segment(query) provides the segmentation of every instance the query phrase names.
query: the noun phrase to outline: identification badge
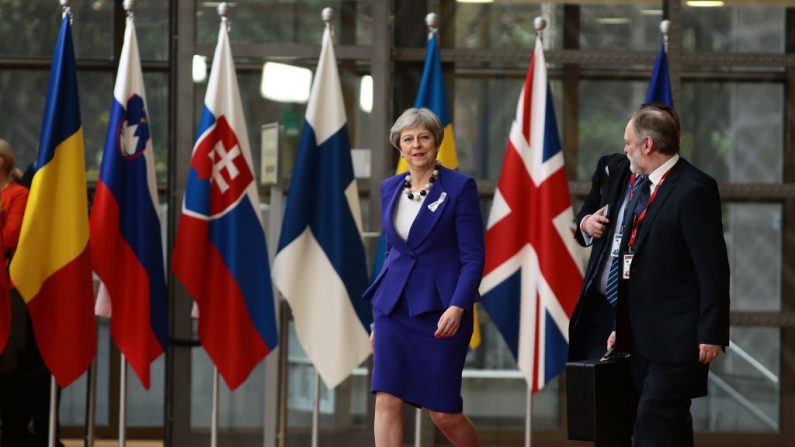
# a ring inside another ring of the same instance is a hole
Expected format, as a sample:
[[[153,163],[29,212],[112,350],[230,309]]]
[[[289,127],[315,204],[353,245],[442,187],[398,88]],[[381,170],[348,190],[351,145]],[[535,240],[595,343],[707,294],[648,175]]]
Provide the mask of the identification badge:
[[[617,258],[619,255],[619,251],[621,243],[622,237],[622,236],[621,232],[616,232],[618,233],[614,234],[610,255],[613,258]]]
[[[623,279],[629,279],[630,277],[630,270],[631,264],[633,260],[634,255],[632,254],[624,254],[623,259],[623,264],[622,275]]]

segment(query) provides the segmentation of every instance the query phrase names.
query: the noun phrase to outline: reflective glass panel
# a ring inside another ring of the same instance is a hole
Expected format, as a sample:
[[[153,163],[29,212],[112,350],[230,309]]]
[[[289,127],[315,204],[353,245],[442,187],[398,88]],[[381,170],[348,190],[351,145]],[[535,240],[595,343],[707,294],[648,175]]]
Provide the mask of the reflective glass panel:
[[[644,4],[629,5],[625,4],[609,5],[604,4],[596,5],[582,5],[580,23],[581,28],[580,41],[580,47],[584,50],[594,49],[605,50],[632,50],[636,51],[653,50],[659,50],[661,42],[661,33],[659,27],[662,17],[662,7],[661,2],[644,2]]]
[[[495,2],[493,3],[456,3],[455,14],[455,46],[466,48],[533,49],[537,33],[533,25],[534,18],[543,14],[548,23],[543,35],[547,48],[562,48],[563,24],[563,9],[561,5],[555,5],[530,2]]]
[[[169,1],[139,1],[137,10],[135,12],[135,22],[140,54],[142,61],[164,61],[168,59],[169,51]]]
[[[731,311],[780,311],[782,307],[781,285],[782,281],[782,206],[777,203],[733,203],[724,206],[723,220],[731,270]]]
[[[781,349],[780,329],[772,327],[736,327],[731,329],[731,347],[711,364],[709,376],[709,395],[704,398],[694,399],[692,407],[693,423],[695,431],[742,432],[779,432]]]
[[[268,1],[256,0],[239,0],[234,3],[228,16],[233,26],[229,37],[233,43],[264,43],[283,42],[320,44],[324,26],[321,16],[322,9],[329,6],[335,10],[333,24],[336,34],[336,43],[367,45],[371,43],[372,33],[372,2],[363,0],[333,0],[329,1],[311,0]],[[196,0],[197,44],[216,43],[219,26],[219,17],[216,11],[219,2]]]
[[[0,57],[41,58],[52,58],[61,23],[62,11],[58,2],[17,0],[0,0]],[[111,59],[113,49],[112,28],[113,0],[90,1],[72,2],[73,21],[72,29],[76,58]]]
[[[774,83],[705,82],[686,82],[682,84],[682,104],[680,108],[682,131],[682,154],[694,164],[721,182],[744,182],[777,183],[782,182],[784,135],[784,85]]]
[[[754,6],[752,2],[738,7],[691,7],[683,0],[682,13],[683,50],[694,52],[759,52],[784,53],[786,11],[781,7]]]

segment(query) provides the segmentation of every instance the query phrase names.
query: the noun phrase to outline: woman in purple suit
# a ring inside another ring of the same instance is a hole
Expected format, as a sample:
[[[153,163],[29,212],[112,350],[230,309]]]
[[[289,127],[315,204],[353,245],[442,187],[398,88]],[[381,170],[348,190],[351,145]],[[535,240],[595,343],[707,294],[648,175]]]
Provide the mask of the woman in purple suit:
[[[435,424],[455,446],[479,446],[476,430],[471,422],[462,412],[463,403],[461,393],[462,372],[473,325],[473,305],[479,298],[478,290],[484,265],[483,225],[475,180],[442,166],[435,160],[444,134],[440,121],[430,110],[413,108],[405,111],[396,121],[390,132],[390,140],[407,162],[410,171],[384,180],[381,185],[382,225],[388,243],[382,270],[363,296],[372,302],[374,322],[371,338],[374,354],[372,392],[376,394],[375,425],[376,447],[401,446],[403,437],[402,402],[428,409]]]

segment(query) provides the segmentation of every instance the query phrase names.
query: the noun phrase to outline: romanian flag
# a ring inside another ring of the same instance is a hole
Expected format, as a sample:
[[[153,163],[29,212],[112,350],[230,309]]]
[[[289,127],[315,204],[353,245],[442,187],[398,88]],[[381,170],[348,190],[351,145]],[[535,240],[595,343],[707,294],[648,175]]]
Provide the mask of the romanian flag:
[[[53,60],[40,138],[38,157],[23,221],[17,250],[10,267],[11,279],[28,305],[37,343],[44,361],[60,386],[65,387],[79,377],[89,366],[96,352],[96,325],[93,310],[93,289],[88,247],[89,233],[83,138],[78,96],[78,87],[70,23],[70,17],[67,13],[63,18]]]

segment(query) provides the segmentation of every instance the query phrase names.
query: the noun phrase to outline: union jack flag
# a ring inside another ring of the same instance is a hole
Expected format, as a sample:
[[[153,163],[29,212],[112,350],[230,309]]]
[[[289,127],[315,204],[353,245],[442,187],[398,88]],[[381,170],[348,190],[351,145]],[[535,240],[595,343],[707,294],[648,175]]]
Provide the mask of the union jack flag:
[[[583,277],[580,249],[572,236],[573,213],[546,69],[542,43],[538,38],[518,103],[516,117],[512,125],[506,152],[486,231],[486,256],[484,274],[480,289],[484,305],[511,350],[533,393],[538,391],[564,369],[567,356],[569,320],[577,300]]]

